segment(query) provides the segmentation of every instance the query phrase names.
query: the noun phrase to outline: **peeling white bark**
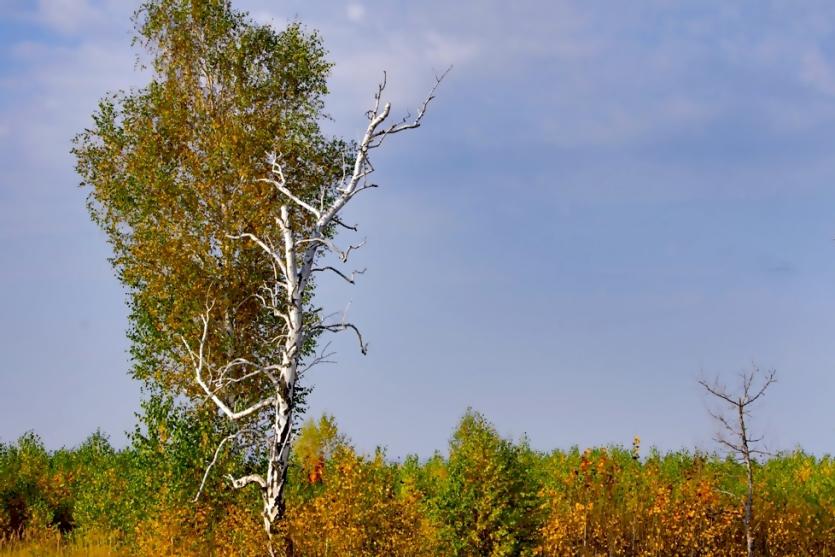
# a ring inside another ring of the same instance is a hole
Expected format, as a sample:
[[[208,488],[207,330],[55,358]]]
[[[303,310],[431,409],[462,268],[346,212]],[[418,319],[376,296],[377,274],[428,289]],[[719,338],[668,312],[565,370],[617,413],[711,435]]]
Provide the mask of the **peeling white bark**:
[[[250,232],[242,231],[228,237],[252,242],[264,252],[273,270],[274,281],[263,285],[253,296],[260,300],[265,310],[283,320],[287,330],[272,340],[280,346],[278,361],[263,367],[242,358],[235,359],[218,369],[211,369],[205,356],[212,308],[210,303],[200,318],[203,326],[199,345],[195,351],[182,339],[194,365],[196,384],[222,414],[241,428],[221,442],[206,470],[197,497],[203,489],[208,475],[224,445],[246,431],[251,433],[255,424],[268,423],[260,438],[267,444],[269,454],[266,475],[252,474],[238,478],[229,478],[236,489],[255,483],[262,489],[264,527],[269,534],[275,521],[282,517],[284,510],[284,491],[291,447],[295,394],[299,373],[327,360],[329,354],[322,354],[303,364],[302,359],[305,343],[319,333],[350,330],[357,335],[362,353],[366,353],[367,347],[358,328],[345,320],[330,323],[319,309],[306,304],[304,296],[313,273],[331,272],[352,284],[360,271],[345,273],[333,265],[316,266],[316,261],[328,252],[347,264],[352,251],[360,248],[364,242],[341,250],[329,236],[333,224],[355,231],[356,227],[346,225],[337,217],[347,203],[360,192],[377,186],[366,180],[374,171],[368,155],[390,135],[419,127],[444,73],[436,78],[434,85],[413,119],[405,118],[397,123],[386,126],[391,110],[390,103],[380,104],[385,85],[385,75],[374,96],[374,106],[368,113],[369,123],[359,144],[352,166],[346,165],[340,183],[327,185],[318,195],[318,207],[294,194],[277,155],[269,155],[273,177],[258,180],[271,184],[288,201],[280,207],[276,220],[280,234],[278,238],[260,238]],[[243,409],[236,409],[223,398],[235,385],[256,382],[265,385],[263,398]],[[315,223],[302,230],[294,229],[293,211],[309,213],[315,217]]]

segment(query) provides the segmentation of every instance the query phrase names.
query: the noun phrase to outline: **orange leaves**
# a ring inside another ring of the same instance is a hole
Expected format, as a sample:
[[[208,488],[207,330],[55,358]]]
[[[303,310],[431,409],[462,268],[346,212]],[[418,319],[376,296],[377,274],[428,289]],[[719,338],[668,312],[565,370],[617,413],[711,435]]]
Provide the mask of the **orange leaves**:
[[[303,555],[340,555],[365,556],[390,555],[406,556],[433,555],[428,521],[421,515],[417,500],[405,493],[397,494],[397,477],[394,467],[380,458],[367,458],[357,455],[349,448],[340,448],[327,463],[320,479],[323,489],[311,500],[294,505],[292,501],[288,507],[288,525],[296,550]]]
[[[407,557],[493,555],[664,557],[744,555],[741,491],[745,490],[739,464],[702,454],[653,452],[644,460],[635,460],[629,447],[538,453],[500,438],[482,419],[472,415],[455,436],[454,452],[422,461],[414,457],[393,463],[380,452],[370,456],[358,455],[338,432],[329,416],[303,426],[288,496],[287,517],[273,538],[291,538],[296,555],[315,557],[329,555]],[[106,446],[87,451],[85,459],[75,459],[69,452],[49,455],[32,435],[0,456],[0,532],[13,533],[10,496],[19,496],[27,518],[21,529],[35,556],[61,541],[52,523],[57,508],[72,508],[77,526],[71,545],[95,532],[114,542],[114,554],[159,557],[164,555],[262,557],[265,541],[256,491],[219,491],[193,505],[191,484],[177,487],[178,468],[168,470],[145,463],[128,474],[106,455],[119,455]],[[756,545],[760,555],[835,555],[835,462],[798,453],[777,456],[759,465],[755,519]],[[126,517],[125,512],[150,500],[139,514]],[[524,475],[531,481],[514,481]],[[536,508],[522,506],[535,501]],[[524,495],[533,489],[535,498]]]
[[[588,450],[574,456],[554,455],[548,458],[555,464],[550,473],[549,487],[543,489],[545,518],[534,554],[542,556],[583,555],[643,556],[680,555],[731,555],[744,554],[744,535],[742,523],[742,500],[730,493],[739,480],[735,464],[707,458],[703,455],[671,454],[664,457],[655,455],[643,464],[633,458],[634,451],[616,450]],[[823,555],[835,548],[835,516],[827,510],[835,498],[833,476],[826,459],[818,463],[811,457],[789,455],[773,459],[762,472],[761,494],[755,502],[758,512],[756,516],[757,547],[774,555]],[[805,478],[806,486],[782,486],[783,479],[791,482],[794,477]],[[817,496],[811,496],[811,485],[824,485],[829,482],[830,490],[819,489]],[[781,485],[778,492],[767,486]]]
[[[312,469],[308,473],[308,483],[313,484],[321,483],[323,477],[325,465],[325,461],[323,456],[321,456],[315,463]]]

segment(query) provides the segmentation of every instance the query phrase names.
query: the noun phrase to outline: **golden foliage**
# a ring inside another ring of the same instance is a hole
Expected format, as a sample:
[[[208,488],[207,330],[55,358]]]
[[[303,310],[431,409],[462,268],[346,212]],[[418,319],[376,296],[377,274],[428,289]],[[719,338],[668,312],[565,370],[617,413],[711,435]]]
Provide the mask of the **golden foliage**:
[[[434,555],[431,543],[432,533],[427,519],[421,512],[417,493],[407,491],[398,493],[396,470],[383,459],[383,455],[379,453],[372,458],[359,457],[351,450],[343,447],[337,450],[334,456],[327,464],[323,476],[321,492],[309,501],[289,510],[288,525],[295,549],[303,556],[378,556],[383,555],[403,557],[411,556]]]
[[[741,497],[726,490],[717,469],[706,465],[704,457],[696,455],[675,470],[661,470],[662,463],[657,457],[645,463],[612,460],[606,450],[587,451],[581,455],[575,469],[544,490],[546,519],[541,529],[541,540],[534,554],[542,556],[584,555],[633,556],[729,556],[745,554]],[[817,511],[816,506],[827,498],[799,504],[785,504],[786,495],[793,492],[769,493],[769,486],[761,480],[755,502],[755,532],[758,546],[763,554],[776,555],[835,555],[835,516],[832,512],[831,491],[822,513]],[[798,473],[830,486],[835,478],[830,460],[826,459],[813,467],[814,458],[803,457],[805,463]],[[794,493],[803,496],[794,486]]]
[[[339,434],[329,417],[304,428],[301,451],[292,473],[286,518],[272,538],[277,553],[290,546],[294,557],[485,555],[692,557],[745,555],[745,541],[741,517],[744,471],[738,463],[708,455],[682,452],[638,458],[639,440],[632,447],[540,453],[498,438],[493,430],[471,419],[467,435],[459,434],[448,459],[438,455],[423,463],[412,457],[401,463],[387,461],[382,451],[368,457],[356,453]],[[46,453],[23,443],[19,458],[7,458],[0,500],[0,520],[10,521],[8,503],[17,504],[16,493],[25,503],[25,528],[0,540],[0,557],[135,555],[139,557],[191,556],[265,557],[267,544],[255,490],[217,491],[195,504],[178,492],[172,475],[126,498],[129,483],[115,481],[115,468],[99,470],[111,492],[92,482],[69,481],[84,476],[83,467],[60,466]],[[755,548],[758,555],[835,556],[835,461],[798,452],[780,455],[757,465],[754,517]],[[79,489],[88,489],[109,512],[123,517],[125,508],[147,497],[153,502],[123,522],[102,520],[95,514],[75,514],[76,528],[62,538],[55,511],[81,501]],[[537,504],[521,516],[511,511],[520,507],[519,501]],[[141,483],[163,470],[142,468]],[[536,497],[521,496],[532,488]]]

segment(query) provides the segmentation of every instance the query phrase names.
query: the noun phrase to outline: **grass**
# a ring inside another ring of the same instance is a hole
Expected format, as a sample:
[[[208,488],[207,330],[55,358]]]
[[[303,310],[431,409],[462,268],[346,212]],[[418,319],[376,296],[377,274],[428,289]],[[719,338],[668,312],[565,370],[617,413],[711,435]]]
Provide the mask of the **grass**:
[[[24,540],[16,539],[0,540],[0,557],[115,557],[119,555],[116,548],[107,542],[69,542],[62,540],[60,535],[56,533],[52,533],[33,539]]]

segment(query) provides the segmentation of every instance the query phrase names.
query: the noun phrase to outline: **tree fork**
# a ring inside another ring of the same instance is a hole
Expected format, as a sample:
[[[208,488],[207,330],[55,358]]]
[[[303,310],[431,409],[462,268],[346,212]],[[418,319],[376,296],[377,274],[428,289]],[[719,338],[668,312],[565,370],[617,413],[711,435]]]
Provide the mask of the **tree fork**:
[[[728,418],[721,413],[711,411],[710,415],[723,427],[714,439],[743,462],[746,472],[746,491],[743,503],[743,521],[746,543],[746,555],[750,557],[754,555],[753,503],[754,491],[753,456],[758,455],[767,455],[765,451],[752,447],[761,441],[763,437],[751,438],[745,419],[750,416],[749,407],[764,395],[766,391],[776,380],[776,372],[772,370],[766,373],[760,387],[754,393],[753,388],[755,380],[761,373],[756,366],[749,372],[743,372],[740,377],[741,383],[739,395],[734,395],[716,381],[712,384],[700,379],[699,384],[712,396],[724,402],[736,413],[735,418]]]
[[[406,118],[386,126],[391,110],[390,103],[381,104],[381,98],[386,85],[385,76],[375,92],[373,108],[367,112],[369,123],[359,144],[352,167],[344,166],[342,180],[322,186],[316,201],[297,195],[290,186],[278,155],[268,155],[272,177],[258,180],[271,184],[286,201],[281,206],[275,220],[280,233],[276,238],[260,237],[247,230],[227,235],[233,239],[251,241],[265,255],[274,273],[274,281],[260,286],[265,295],[255,293],[265,311],[281,319],[287,327],[279,347],[279,362],[260,365],[239,357],[216,369],[206,358],[206,346],[213,303],[209,303],[201,318],[203,333],[197,350],[193,350],[184,337],[183,341],[194,365],[196,383],[224,416],[238,426],[257,427],[258,418],[270,417],[270,433],[265,432],[268,454],[266,477],[254,474],[231,480],[233,488],[242,488],[254,482],[261,487],[263,503],[262,513],[264,528],[270,539],[271,551],[274,525],[286,515],[284,498],[291,448],[295,397],[300,365],[305,357],[305,347],[323,332],[351,331],[357,335],[362,353],[368,350],[357,326],[345,320],[332,321],[306,299],[313,273],[330,271],[353,285],[357,271],[347,274],[333,265],[315,266],[318,259],[329,253],[336,256],[343,264],[348,262],[351,253],[363,244],[340,249],[331,238],[333,226],[342,223],[337,215],[359,192],[378,187],[367,179],[375,171],[369,157],[372,150],[379,148],[388,136],[419,127],[430,103],[447,71],[435,78],[435,82],[413,119]],[[261,398],[242,410],[237,410],[223,399],[228,390],[243,383],[254,385]],[[325,356],[318,356],[304,366],[304,371],[325,361]],[[313,225],[304,226],[305,218],[293,218],[295,214],[315,218]],[[220,446],[204,475],[204,480],[216,459]],[[237,377],[231,374],[230,369],[239,369]]]

